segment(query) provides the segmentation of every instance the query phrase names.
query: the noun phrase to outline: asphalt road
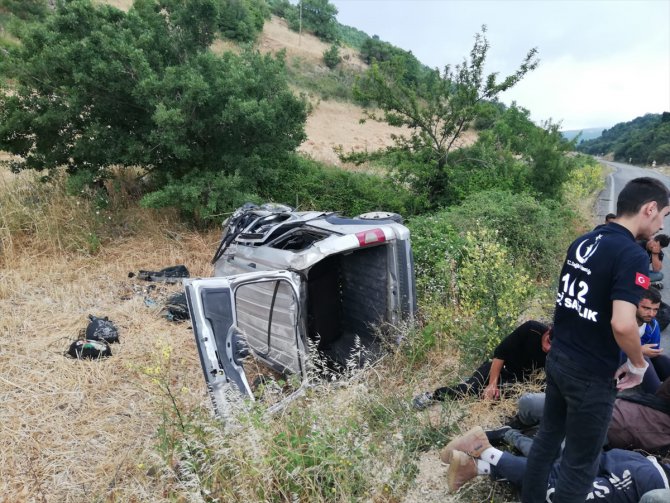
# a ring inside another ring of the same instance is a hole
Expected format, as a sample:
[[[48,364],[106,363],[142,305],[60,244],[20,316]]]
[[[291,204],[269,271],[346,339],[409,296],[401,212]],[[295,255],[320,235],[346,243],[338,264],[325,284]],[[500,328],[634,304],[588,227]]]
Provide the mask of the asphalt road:
[[[620,191],[629,180],[642,176],[647,176],[659,179],[670,188],[670,177],[664,175],[652,169],[644,168],[626,164],[601,160],[600,162],[614,170],[608,177],[606,182],[606,186],[599,196],[596,205],[596,213],[600,222],[604,222],[604,218],[607,213],[616,213],[616,200]],[[670,304],[670,246],[664,250],[666,256],[663,262],[664,288],[661,292],[664,303]],[[670,354],[670,325],[661,333],[661,347],[665,349],[665,353]],[[664,220],[664,230],[662,232],[670,235],[670,215]]]

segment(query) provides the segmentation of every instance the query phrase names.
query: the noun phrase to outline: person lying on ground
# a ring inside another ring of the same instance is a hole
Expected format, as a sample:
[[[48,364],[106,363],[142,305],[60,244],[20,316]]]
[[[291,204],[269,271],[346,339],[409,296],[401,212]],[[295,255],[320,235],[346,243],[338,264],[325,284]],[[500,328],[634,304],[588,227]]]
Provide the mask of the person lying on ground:
[[[500,389],[501,385],[527,381],[536,370],[544,368],[547,354],[551,346],[551,328],[538,321],[530,320],[519,326],[500,343],[494,350],[492,360],[485,362],[476,370],[472,376],[462,383],[455,386],[437,388],[434,392],[426,392],[414,398],[413,403],[415,408],[421,410],[435,401],[444,401],[447,397],[455,398],[467,395],[481,395],[486,399],[496,399],[500,397]]]
[[[670,451],[670,378],[667,378],[655,394],[646,393],[638,389],[626,390],[619,393],[614,405],[612,417],[607,432],[607,446],[612,448],[633,449],[640,449],[665,455]],[[506,426],[495,430],[491,435],[500,435],[511,428],[522,430],[528,430],[538,425],[542,419],[545,397],[545,393],[529,393],[521,396],[518,402],[518,414],[509,421]]]
[[[527,464],[527,456],[534,441],[515,430],[510,430],[506,435],[506,440],[523,454],[518,456],[491,446],[482,427],[475,427],[462,436],[456,438],[443,449],[440,455],[442,461],[449,464],[447,483],[450,491],[454,492],[479,475],[488,475],[494,480],[506,480],[513,484],[517,489],[521,489]],[[620,449],[613,449],[600,454],[597,471],[585,500],[622,503],[638,503],[641,497],[647,492],[658,489],[669,489],[670,465],[659,463],[653,455],[646,457],[639,453]],[[560,472],[560,461],[556,459],[550,471],[546,489],[546,502],[552,502],[557,480]]]
[[[638,503],[666,503],[670,502],[670,489],[655,489],[644,494]]]

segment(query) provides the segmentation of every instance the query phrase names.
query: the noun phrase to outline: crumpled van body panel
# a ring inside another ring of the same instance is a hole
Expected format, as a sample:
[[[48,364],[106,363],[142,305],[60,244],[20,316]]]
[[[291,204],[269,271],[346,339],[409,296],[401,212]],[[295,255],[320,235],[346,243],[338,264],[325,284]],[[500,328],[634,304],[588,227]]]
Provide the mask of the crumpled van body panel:
[[[216,413],[222,414],[223,395],[215,398],[212,386],[221,386],[222,381],[237,388],[243,395],[252,396],[252,391],[240,362],[249,354],[275,372],[305,377],[306,348],[313,346],[335,366],[346,364],[353,351],[363,349],[370,354],[378,353],[380,327],[414,317],[416,309],[415,284],[409,230],[398,221],[399,217],[376,219],[359,218],[350,219],[322,212],[295,212],[285,207],[250,207],[244,206],[229,219],[214,264],[214,278],[184,280],[187,299],[207,383],[214,400]],[[226,324],[215,321],[211,314],[222,310],[223,303],[230,312]]]

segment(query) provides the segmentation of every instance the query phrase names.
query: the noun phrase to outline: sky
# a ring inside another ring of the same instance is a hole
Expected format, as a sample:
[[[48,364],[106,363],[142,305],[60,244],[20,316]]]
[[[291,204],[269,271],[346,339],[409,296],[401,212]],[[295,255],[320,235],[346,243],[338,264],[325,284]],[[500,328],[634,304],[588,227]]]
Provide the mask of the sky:
[[[531,112],[531,117],[537,124],[550,119],[564,130],[605,127],[632,120],[647,113],[670,111],[670,0],[342,0],[329,0],[338,9],[337,20],[413,53],[424,64],[442,69],[447,64],[455,65],[470,53],[476,33],[486,24],[490,47],[485,72],[499,72],[501,77],[515,72],[530,48],[536,47],[539,52],[540,65],[514,87],[499,96],[508,105],[514,101]]]

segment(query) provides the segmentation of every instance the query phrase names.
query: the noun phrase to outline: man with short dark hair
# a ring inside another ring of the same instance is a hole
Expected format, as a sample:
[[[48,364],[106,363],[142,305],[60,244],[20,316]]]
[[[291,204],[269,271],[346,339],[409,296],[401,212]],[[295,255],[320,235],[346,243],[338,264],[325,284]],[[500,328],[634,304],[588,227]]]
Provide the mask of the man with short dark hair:
[[[554,319],[554,335],[546,366],[547,382],[544,411],[540,428],[532,447],[523,481],[522,502],[537,503],[546,501],[548,479],[564,437],[565,445],[553,500],[563,503],[584,503],[595,478],[600,454],[606,437],[617,389],[626,389],[639,384],[648,366],[642,355],[636,312],[642,292],[650,286],[648,258],[635,239],[649,239],[663,227],[663,219],[670,211],[670,193],[663,183],[653,178],[643,177],[629,181],[618,196],[616,220],[579,237],[569,248],[560,276]],[[621,350],[629,357],[625,363],[619,367]]]
[[[643,355],[649,366],[644,376],[641,386],[644,391],[650,393],[655,393],[666,378],[670,377],[670,357],[663,354],[663,350],[660,346],[661,331],[658,323],[655,318],[661,305],[661,295],[659,291],[652,287],[643,292],[636,314],[637,321],[640,328],[640,339]]]
[[[426,392],[414,398],[413,403],[414,408],[421,410],[435,401],[444,401],[447,397],[458,398],[467,395],[480,395],[487,399],[497,399],[500,395],[500,387],[504,385],[528,380],[534,371],[544,368],[547,354],[551,346],[551,328],[538,321],[529,320],[518,327],[502,341],[494,350],[492,359],[481,364],[472,376],[458,385],[439,388],[432,392]]]
[[[670,244],[670,237],[665,234],[660,234],[655,236],[651,239],[637,241],[640,245],[647,253],[649,257],[649,276],[653,284],[658,287],[662,288],[663,273],[661,272],[662,268],[662,263],[664,256],[662,249],[666,247]]]

